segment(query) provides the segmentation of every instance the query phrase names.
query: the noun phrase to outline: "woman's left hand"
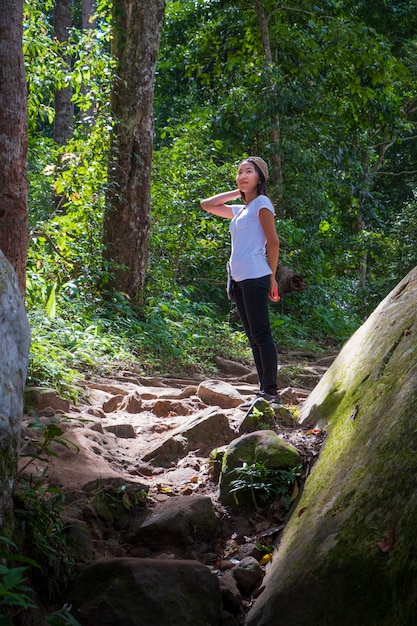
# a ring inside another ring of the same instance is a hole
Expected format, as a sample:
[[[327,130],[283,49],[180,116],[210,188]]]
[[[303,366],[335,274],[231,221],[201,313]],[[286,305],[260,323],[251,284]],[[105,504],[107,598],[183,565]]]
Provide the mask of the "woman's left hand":
[[[281,299],[280,298],[278,291],[278,286],[277,282],[275,278],[271,278],[271,285],[269,293],[269,299],[273,302],[277,302]]]

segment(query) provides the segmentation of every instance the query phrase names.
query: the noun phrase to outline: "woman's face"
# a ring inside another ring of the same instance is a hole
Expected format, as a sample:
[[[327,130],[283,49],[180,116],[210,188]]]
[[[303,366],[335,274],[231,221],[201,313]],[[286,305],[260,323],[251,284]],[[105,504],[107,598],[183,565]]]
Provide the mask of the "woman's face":
[[[253,163],[249,161],[243,161],[239,166],[236,179],[237,185],[240,191],[246,194],[257,191],[259,181],[260,177]]]

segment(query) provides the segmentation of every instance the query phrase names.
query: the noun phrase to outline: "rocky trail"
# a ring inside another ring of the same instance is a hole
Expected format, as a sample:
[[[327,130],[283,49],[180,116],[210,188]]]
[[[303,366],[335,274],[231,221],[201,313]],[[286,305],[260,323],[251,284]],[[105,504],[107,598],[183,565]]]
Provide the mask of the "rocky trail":
[[[264,509],[230,510],[218,500],[218,465],[216,458],[229,443],[243,434],[247,411],[238,406],[257,391],[256,373],[244,365],[219,359],[217,377],[212,380],[194,380],[163,377],[143,377],[124,370],[111,378],[91,378],[83,382],[78,406],[73,406],[48,389],[34,388],[26,390],[26,411],[23,422],[21,472],[23,478],[40,480],[46,488],[58,489],[64,496],[64,513],[67,529],[77,545],[79,563],[109,562],[131,567],[132,559],[169,568],[168,562],[194,562],[197,568],[202,564],[219,577],[222,601],[224,626],[243,623],[245,614],[261,588],[262,570],[289,514],[277,502]],[[306,431],[297,425],[297,410],[332,362],[333,356],[316,360],[312,354],[281,354],[279,389],[284,405],[273,424],[275,432],[299,452],[302,460],[301,485],[318,456],[325,434],[320,431]],[[51,444],[56,454],[46,461],[36,457],[51,423],[59,429]],[[92,624],[91,605],[84,611],[82,625]],[[146,575],[152,582],[155,571],[151,568]],[[201,574],[199,570],[192,575],[198,581]],[[162,618],[148,624],[164,623]],[[208,610],[201,601],[201,611]],[[130,620],[124,615],[125,625]]]

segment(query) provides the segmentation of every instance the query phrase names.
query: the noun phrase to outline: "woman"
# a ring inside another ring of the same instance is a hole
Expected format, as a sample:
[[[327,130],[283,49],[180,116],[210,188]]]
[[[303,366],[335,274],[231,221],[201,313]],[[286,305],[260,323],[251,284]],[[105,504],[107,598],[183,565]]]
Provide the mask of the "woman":
[[[266,182],[268,178],[268,166],[261,157],[251,156],[239,163],[236,181],[238,188],[232,191],[220,193],[201,201],[202,208],[216,216],[231,219],[230,228],[232,248],[228,265],[230,271],[233,296],[241,320],[252,350],[259,379],[260,390],[257,395],[276,405],[281,403],[277,390],[277,351],[272,337],[269,320],[268,299],[274,302],[279,301],[278,286],[275,276],[279,255],[279,241],[275,225],[274,208],[266,192]],[[241,197],[245,204],[225,204]],[[250,407],[252,403],[244,403],[241,408]]]

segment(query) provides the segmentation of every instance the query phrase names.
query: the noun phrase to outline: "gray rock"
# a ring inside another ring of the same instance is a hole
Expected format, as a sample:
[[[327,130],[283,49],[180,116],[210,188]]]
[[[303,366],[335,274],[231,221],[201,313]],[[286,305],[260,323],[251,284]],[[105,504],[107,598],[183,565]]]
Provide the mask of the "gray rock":
[[[288,427],[292,427],[296,425],[297,421],[294,417],[289,409],[282,405],[273,408],[271,404],[262,398],[257,398],[247,412],[238,429],[239,435],[266,429],[275,430],[279,424]]]
[[[105,413],[109,413],[114,412],[114,411],[119,409],[120,406],[124,400],[125,396],[120,394],[113,396],[104,402],[102,408]]]
[[[227,610],[233,613],[239,612],[242,608],[242,598],[235,578],[233,574],[232,570],[227,570],[219,579],[219,583],[222,596],[223,607]]]
[[[230,384],[222,381],[214,380],[206,380],[199,384],[197,391],[198,396],[205,404],[213,406],[218,406],[225,409],[232,408],[239,406],[244,400],[243,396]]]
[[[194,541],[209,541],[213,540],[218,524],[218,519],[215,513],[211,499],[207,496],[194,496],[179,496],[158,504],[144,516],[135,520],[126,534],[126,540],[133,543],[146,541],[148,547],[158,549],[162,546],[172,543],[176,546],[186,547],[191,546]]]
[[[12,513],[11,493],[18,460],[21,425],[23,414],[23,394],[26,381],[30,343],[30,330],[23,301],[19,289],[15,273],[11,265],[0,250],[0,456],[1,460],[0,479],[0,527],[5,535],[11,523]]]
[[[233,569],[232,572],[237,584],[239,590],[245,597],[251,594],[261,582],[264,575],[264,572],[258,561],[253,556],[248,556],[240,561]]]
[[[119,424],[112,424],[104,427],[105,431],[115,434],[117,438],[136,438],[137,436],[136,432],[132,424],[128,423],[121,423]]]
[[[214,447],[218,447],[230,442],[233,438],[234,434],[224,413],[213,408],[209,408],[193,416],[182,426],[173,431],[171,435],[162,441],[163,442],[152,448],[147,454],[143,456],[143,460],[164,467],[168,467],[177,462],[179,458],[185,456],[190,452],[197,451],[203,456],[208,456]]]
[[[248,375],[252,369],[240,363],[226,359],[225,359],[216,355],[215,360],[216,364],[220,371],[228,375],[237,376]]]
[[[83,626],[166,626],[170,624],[189,626],[216,626],[220,625],[221,609],[221,600],[218,579],[207,567],[195,561],[160,560],[125,558],[114,558],[92,562],[84,567],[71,594],[71,600],[77,608],[75,616]]]
[[[185,403],[167,399],[160,399],[156,400],[153,406],[152,411],[156,416],[161,417],[166,417],[173,413],[179,415],[187,416],[190,412],[189,408],[187,407]]]
[[[140,394],[138,389],[127,395],[121,403],[117,410],[124,411],[130,413],[135,414],[140,412],[142,407],[142,402]]]

